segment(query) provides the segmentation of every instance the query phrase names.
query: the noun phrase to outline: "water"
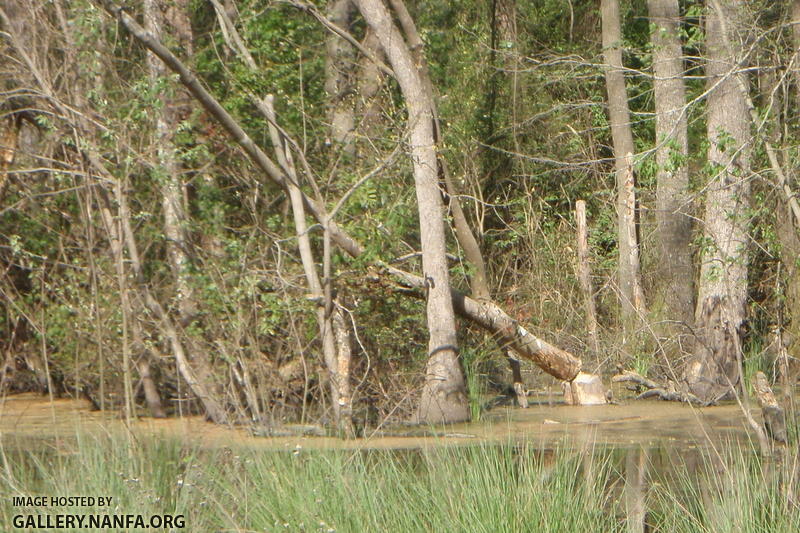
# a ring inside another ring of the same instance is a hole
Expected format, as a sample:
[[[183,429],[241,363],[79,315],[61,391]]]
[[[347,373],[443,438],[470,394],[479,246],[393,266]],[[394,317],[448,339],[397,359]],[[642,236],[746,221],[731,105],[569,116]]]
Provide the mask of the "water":
[[[136,432],[164,434],[206,447],[237,445],[269,449],[305,448],[380,449],[402,449],[455,444],[526,442],[548,449],[567,446],[591,446],[613,448],[639,448],[668,447],[686,449],[708,446],[711,442],[750,443],[751,432],[739,406],[735,404],[702,408],[677,403],[646,400],[618,405],[579,407],[550,403],[534,404],[528,409],[498,408],[484,415],[480,421],[441,428],[384,428],[366,433],[372,437],[346,441],[330,437],[299,436],[283,437],[257,437],[245,428],[223,427],[206,422],[200,417],[165,419],[141,418],[131,423]],[[54,400],[34,394],[21,394],[0,399],[0,435],[5,443],[19,439],[43,439],[69,437],[77,430],[103,433],[125,427],[118,414],[93,411],[85,400],[59,399]],[[753,416],[760,421],[758,410],[753,409]]]

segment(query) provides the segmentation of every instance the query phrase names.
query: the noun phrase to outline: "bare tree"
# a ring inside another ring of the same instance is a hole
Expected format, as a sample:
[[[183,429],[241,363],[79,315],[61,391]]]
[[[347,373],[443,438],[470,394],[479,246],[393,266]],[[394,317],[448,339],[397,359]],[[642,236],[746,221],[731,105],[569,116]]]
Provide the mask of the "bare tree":
[[[635,151],[630,122],[630,115],[622,61],[622,39],[619,6],[618,0],[601,0],[602,34],[605,79],[608,96],[608,105],[616,168],[619,260],[618,281],[622,307],[622,318],[627,334],[631,334],[639,318],[644,314],[645,306],[639,263],[639,253],[636,226],[635,180],[633,165],[633,155]]]
[[[750,121],[745,90],[748,86],[746,74],[738,70],[743,57],[743,40],[737,29],[742,28],[744,3],[739,0],[713,0],[707,8],[706,29],[706,76],[709,93],[708,102],[707,134],[709,142],[708,159],[712,174],[706,188],[703,250],[695,319],[697,335],[693,356],[686,368],[685,375],[690,391],[702,399],[710,400],[728,396],[739,381],[741,348],[741,328],[746,317],[747,277],[748,210],[750,197]]]
[[[669,349],[674,353],[681,348],[678,335],[692,325],[694,309],[693,270],[690,244],[692,227],[691,220],[691,200],[689,192],[687,120],[682,47],[679,34],[680,26],[679,5],[677,0],[648,0],[648,8],[652,29],[653,60],[657,175],[656,204],[657,233],[656,244],[658,250],[655,275],[659,294],[664,306],[664,319],[670,322],[666,332],[679,344]]]

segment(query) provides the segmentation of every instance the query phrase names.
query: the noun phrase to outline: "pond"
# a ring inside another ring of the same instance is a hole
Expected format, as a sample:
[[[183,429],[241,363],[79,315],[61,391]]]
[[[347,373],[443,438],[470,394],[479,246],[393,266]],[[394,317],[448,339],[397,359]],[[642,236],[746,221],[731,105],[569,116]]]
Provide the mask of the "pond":
[[[261,448],[281,449],[300,445],[311,448],[375,449],[406,448],[455,443],[506,443],[510,441],[528,441],[547,448],[584,443],[605,447],[664,447],[691,448],[707,446],[709,442],[727,442],[748,443],[750,438],[747,423],[739,406],[735,404],[701,408],[654,399],[617,405],[575,407],[552,402],[531,403],[529,409],[497,408],[484,415],[480,421],[449,426],[445,429],[425,428],[381,428],[367,431],[368,438],[347,441],[329,437],[302,436],[274,437],[257,437],[245,429],[231,428],[211,424],[196,416],[170,419],[141,418],[133,422],[133,428],[139,431],[164,434],[206,446],[243,445]],[[85,400],[53,399],[29,393],[6,397],[0,403],[0,433],[5,439],[58,437],[74,433],[76,427],[89,432],[105,432],[114,427],[122,427],[123,421],[115,414],[92,411]],[[758,410],[753,408],[753,415],[759,419]]]

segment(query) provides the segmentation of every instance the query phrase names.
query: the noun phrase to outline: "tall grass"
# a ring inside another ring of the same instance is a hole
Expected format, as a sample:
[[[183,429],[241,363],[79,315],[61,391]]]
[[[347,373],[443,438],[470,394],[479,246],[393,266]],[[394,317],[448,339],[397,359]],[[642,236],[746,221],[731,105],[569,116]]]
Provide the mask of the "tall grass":
[[[175,441],[146,438],[78,436],[76,440],[58,446],[23,450],[17,445],[3,448],[2,476],[0,480],[0,523],[4,532],[15,514],[43,512],[154,514],[184,514],[188,531],[455,532],[610,532],[627,530],[621,452],[539,451],[530,446],[513,444],[436,447],[409,451],[271,451],[188,448]],[[654,531],[676,532],[721,531],[800,531],[798,507],[786,496],[787,476],[766,474],[760,459],[746,451],[734,450],[722,458],[700,460],[699,467],[677,462],[666,474],[652,473],[647,495],[648,523]],[[12,495],[101,495],[114,497],[114,509],[23,509],[11,506]],[[774,472],[789,472],[788,468],[780,467]]]

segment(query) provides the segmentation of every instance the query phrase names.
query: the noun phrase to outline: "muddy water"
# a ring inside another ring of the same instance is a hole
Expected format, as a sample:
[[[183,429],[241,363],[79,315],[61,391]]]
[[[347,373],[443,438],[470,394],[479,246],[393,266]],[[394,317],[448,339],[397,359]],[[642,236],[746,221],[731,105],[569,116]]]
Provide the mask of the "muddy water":
[[[710,442],[747,442],[749,433],[747,423],[738,405],[727,405],[699,409],[681,404],[656,401],[634,401],[621,405],[577,407],[554,404],[535,404],[526,410],[507,408],[494,409],[477,422],[452,426],[442,430],[431,430],[436,436],[397,436],[375,435],[369,438],[344,441],[335,438],[307,436],[258,438],[245,429],[216,426],[198,417],[160,420],[144,418],[132,422],[130,428],[137,433],[166,435],[205,447],[219,447],[235,445],[268,449],[320,448],[375,449],[396,449],[489,442],[496,443],[523,441],[545,448],[586,445],[615,448],[663,447],[692,449],[705,446]],[[0,399],[0,443],[7,445],[35,439],[47,440],[74,436],[76,431],[101,434],[116,430],[125,430],[126,426],[117,414],[93,412],[86,401],[63,399],[52,400],[33,394],[21,394]],[[399,428],[395,432],[409,432],[408,428]],[[760,421],[760,415],[754,408],[754,417]]]

